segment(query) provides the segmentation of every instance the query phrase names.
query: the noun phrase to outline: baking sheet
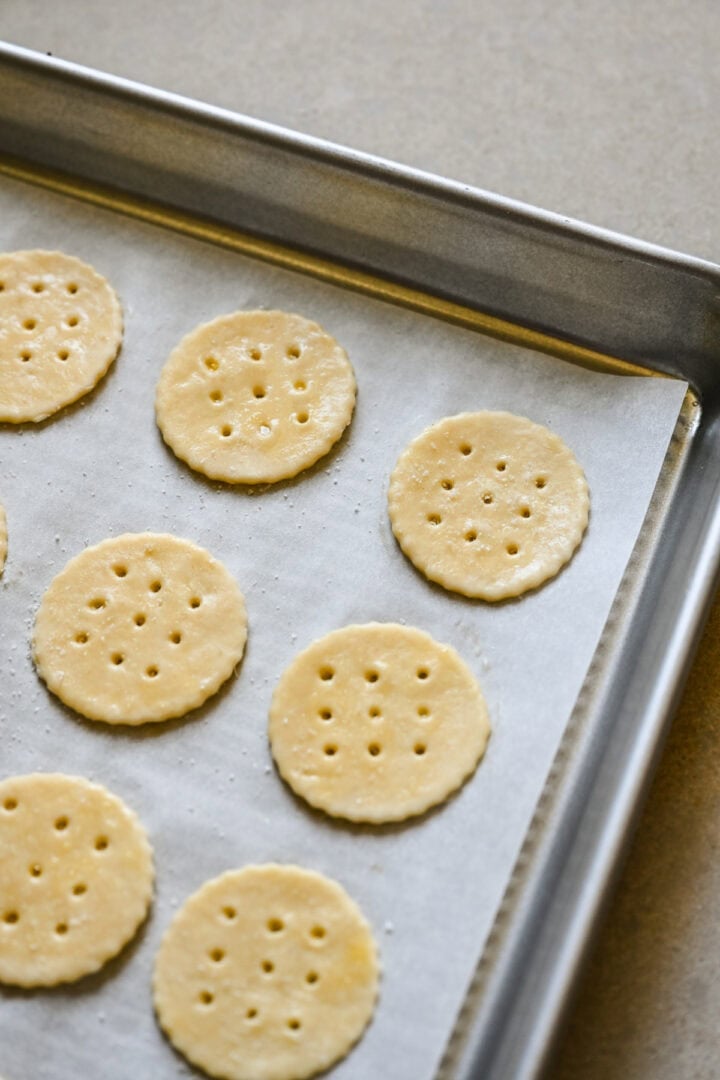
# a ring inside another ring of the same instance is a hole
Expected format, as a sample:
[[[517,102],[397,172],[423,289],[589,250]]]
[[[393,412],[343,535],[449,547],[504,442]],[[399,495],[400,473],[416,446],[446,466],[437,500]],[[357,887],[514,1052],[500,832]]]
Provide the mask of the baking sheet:
[[[463,997],[646,511],[686,389],[680,381],[598,374],[24,184],[0,181],[0,242],[4,248],[58,247],[88,260],[113,281],[125,305],[126,339],[118,363],[92,396],[41,427],[0,427],[0,499],[7,509],[10,547],[0,593],[0,741],[3,776],[42,768],[87,775],[124,797],[147,824],[156,853],[157,897],[147,927],[115,962],[73,987],[40,992],[0,991],[0,1067],[6,1080],[94,1075],[109,1079],[196,1075],[167,1045],[153,1023],[148,984],[159,937],[179,904],[207,878],[248,862],[275,860],[303,863],[341,880],[365,911],[379,940],[384,970],[380,1005],[366,1037],[333,1074],[347,1080],[387,1076],[390,1053],[393,1080],[431,1080]],[[414,822],[377,829],[334,823],[291,796],[273,770],[266,739],[266,714],[273,685],[296,651],[334,627],[375,619],[418,625],[457,648],[483,684],[495,730],[486,757],[474,778],[445,806]],[[73,554],[109,535],[146,529],[171,531],[204,545],[232,570],[247,598],[251,635],[241,671],[217,697],[187,719],[141,729],[114,729],[84,721],[51,698],[35,675],[27,649],[34,611],[47,584]],[[444,415],[475,408],[509,409],[553,428],[571,445],[586,471],[592,495],[590,532],[568,568],[537,593],[493,607],[457,597],[427,583],[399,553],[384,509],[388,476],[401,449],[425,426]],[[180,464],[164,446],[153,421],[156,377],[172,346],[193,326],[225,311],[261,306],[287,308],[317,319],[346,346],[359,382],[358,407],[350,431],[330,457],[294,481],[252,492],[206,481]]]

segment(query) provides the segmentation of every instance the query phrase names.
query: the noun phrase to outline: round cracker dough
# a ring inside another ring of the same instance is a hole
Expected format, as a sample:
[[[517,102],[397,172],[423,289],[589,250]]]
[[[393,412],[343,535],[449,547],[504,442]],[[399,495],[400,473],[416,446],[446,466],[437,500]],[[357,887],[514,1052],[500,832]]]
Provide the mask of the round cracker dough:
[[[131,939],[146,916],[152,895],[153,879],[152,852],[144,829],[135,814],[115,795],[86,779],[58,774],[33,774],[0,780],[0,981],[25,987],[46,986],[72,981],[99,969]]]
[[[370,927],[357,906],[340,885],[318,873],[297,867],[269,864],[230,871],[204,884],[179,910],[161,942],[154,973],[154,999],[158,1020],[170,1040],[192,1063],[223,1080],[301,1080],[329,1067],[347,1054],[369,1023],[378,994],[378,959]]]
[[[7,522],[4,507],[0,503],[0,575],[2,574],[7,554]]]
[[[117,295],[106,279],[84,261],[60,252],[38,251],[20,251],[0,255],[0,420],[14,423],[41,421],[89,392],[105,374],[119,352],[123,333],[122,312]]]
[[[164,439],[178,457],[209,477],[233,483],[273,482],[297,475],[328,452],[350,422],[355,402],[356,380],[345,350],[317,324],[298,315],[277,311],[248,311],[224,315],[191,331],[176,347],[161,372],[156,395],[156,417]]]
[[[475,678],[454,649],[435,640],[421,630],[400,625],[371,623],[339,629],[315,642],[296,657],[281,678],[272,698],[269,727],[270,746],[280,773],[294,791],[312,805],[333,815],[356,821],[376,823],[403,820],[443,801],[473,773],[485,750],[490,731],[485,702]]]
[[[180,716],[204,703],[232,673],[242,656],[248,631],[244,598],[228,571],[204,549],[168,534],[125,534],[80,552],[53,580],[43,598],[36,619],[33,645],[36,668],[47,685],[63,702],[90,719],[116,723],[138,724]]]
[[[450,590],[492,602],[517,596],[555,576],[579,545],[589,520],[589,493],[584,473],[571,451],[557,435],[530,420],[505,412],[463,413],[437,422],[415,439],[401,455],[392,474],[389,489],[389,513],[394,534],[406,556],[430,579]]]

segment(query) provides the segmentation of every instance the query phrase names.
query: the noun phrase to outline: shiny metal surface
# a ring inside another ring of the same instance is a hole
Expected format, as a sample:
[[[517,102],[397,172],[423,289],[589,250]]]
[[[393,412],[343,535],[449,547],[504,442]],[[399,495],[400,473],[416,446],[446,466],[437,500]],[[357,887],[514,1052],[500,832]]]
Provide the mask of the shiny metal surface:
[[[475,319],[488,330],[583,360],[612,358],[689,380],[700,404],[688,401],[669,461],[575,715],[506,898],[503,910],[441,1068],[443,1078],[499,1080],[540,1076],[565,1003],[650,777],[717,579],[720,547],[720,268],[218,110],[6,46],[0,48],[0,147],[10,157],[169,208],[158,213],[199,215],[209,231],[214,221],[243,231],[262,257],[291,258],[282,251],[298,248],[312,272],[332,273],[332,265],[345,267],[361,288],[363,274],[382,278],[391,300],[445,307],[446,317]]]

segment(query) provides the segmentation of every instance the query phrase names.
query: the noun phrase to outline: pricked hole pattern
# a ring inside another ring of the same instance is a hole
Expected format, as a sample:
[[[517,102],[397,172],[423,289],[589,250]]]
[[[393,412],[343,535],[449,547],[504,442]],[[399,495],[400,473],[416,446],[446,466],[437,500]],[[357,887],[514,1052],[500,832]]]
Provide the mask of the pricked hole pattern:
[[[459,446],[460,453],[464,456],[469,456],[472,452],[472,447],[469,443],[464,443]]]
[[[101,597],[95,597],[88,602],[88,606],[93,610],[99,610],[103,609],[106,605],[106,600]]]
[[[205,358],[204,364],[207,369],[211,371],[217,371],[219,368],[219,362],[214,357],[210,356]]]
[[[336,755],[338,749],[336,745],[332,744],[328,744],[324,746],[324,755],[331,757]]]
[[[117,577],[122,578],[126,577],[128,572],[127,566],[123,564],[117,564],[113,566],[113,571]]]
[[[251,359],[256,362],[262,360],[262,354],[261,350],[256,347],[251,349],[249,354]]]
[[[99,835],[96,839],[94,843],[94,847],[96,851],[103,851],[107,849],[109,845],[109,841],[107,837],[103,835]]]
[[[198,998],[199,1002],[203,1005],[208,1006],[214,1002],[214,995],[210,991],[204,990],[199,993]]]
[[[270,436],[271,432],[271,426],[265,423],[263,423],[259,426],[258,431],[259,435],[264,438]]]
[[[75,282],[70,282],[66,287],[68,294],[75,295],[78,291],[78,286]]]
[[[427,521],[431,524],[435,526],[439,525],[442,521],[442,517],[437,513],[432,513],[427,515]]]
[[[37,324],[37,319],[29,318],[23,321],[23,328],[30,331],[36,328]]]
[[[247,1008],[245,1016],[247,1020],[253,1020],[257,1018],[258,1014],[258,1010],[255,1008]]]
[[[215,948],[209,951],[209,957],[213,963],[219,963],[223,961],[225,957],[225,951],[221,948]]]
[[[485,492],[482,497],[482,500],[484,504],[488,505],[492,504],[494,500],[493,495],[489,492]]]
[[[298,345],[294,344],[287,347],[286,354],[288,358],[295,359],[299,358],[301,354],[301,351]]]
[[[263,399],[266,395],[266,390],[262,385],[257,385],[253,387],[253,395],[255,399]]]
[[[454,481],[447,479],[443,479],[441,482],[441,486],[443,489],[448,491],[453,490],[454,486]]]
[[[471,543],[477,540],[477,533],[473,528],[465,533],[464,537],[465,541]]]
[[[55,928],[55,932],[58,936],[62,936],[68,933],[68,925],[62,922],[57,924]]]
[[[199,596],[194,596],[190,598],[189,605],[191,609],[197,609],[201,606],[202,600]]]
[[[369,710],[368,715],[372,718],[377,718],[382,715],[381,710],[378,706],[372,706]]]
[[[72,888],[72,893],[75,897],[84,895],[87,891],[87,885],[84,883],[76,883]]]
[[[300,1030],[301,1026],[301,1021],[297,1018],[293,1017],[288,1020],[287,1023],[288,1028],[294,1031]]]
[[[319,981],[319,977],[318,973],[314,971],[311,971],[306,974],[305,980],[308,984],[313,985]]]
[[[209,394],[210,400],[216,403],[219,403],[223,401],[223,394],[221,390],[215,389]]]
[[[298,424],[304,424],[308,422],[309,418],[309,414],[306,410],[296,414],[296,419]]]
[[[146,615],[143,613],[137,613],[134,617],[134,622],[137,627],[140,627],[146,624]]]
[[[224,424],[220,430],[221,435],[223,438],[227,438],[231,436],[233,432],[233,427],[229,424]]]
[[[34,282],[31,287],[34,293],[39,293],[43,292],[45,287],[42,282]]]
[[[181,643],[182,639],[182,634],[178,631],[173,631],[169,636],[170,642],[177,645]]]
[[[538,476],[535,480],[535,484],[536,488],[541,489],[545,487],[547,483],[547,479],[542,476]]]
[[[159,580],[155,580],[150,583],[149,588],[151,592],[155,593],[159,592],[162,588],[162,582]]]
[[[221,913],[224,919],[228,921],[234,921],[237,916],[237,912],[235,908],[230,905],[223,907]]]
[[[420,667],[422,668],[417,669],[416,675],[419,680],[426,680],[429,676],[429,672],[427,668]]]
[[[271,974],[274,970],[274,966],[273,962],[265,958],[261,963],[261,967],[262,971],[266,974]]]
[[[513,556],[518,554],[519,549],[517,544],[511,542],[506,545],[506,551],[508,555]]]
[[[324,708],[320,710],[318,714],[321,719],[326,722],[332,720],[333,716],[332,710],[328,708]]]
[[[381,748],[380,744],[376,743],[370,743],[367,748],[369,754],[375,757],[381,754]]]
[[[527,520],[531,515],[531,509],[527,506],[522,506],[519,510],[519,515]]]
[[[430,716],[430,709],[426,706],[422,705],[418,707],[417,712],[418,716],[425,718]]]
[[[69,820],[66,816],[62,816],[55,819],[54,826],[57,831],[64,831],[69,826]]]
[[[145,673],[147,677],[153,679],[157,677],[159,673],[159,668],[155,665],[151,665],[146,668]]]
[[[285,925],[282,919],[276,918],[270,918],[267,923],[267,929],[272,933],[279,933],[284,929]]]
[[[57,355],[57,359],[62,362],[66,362],[70,354],[68,349],[63,348],[58,351]]]
[[[34,878],[39,878],[42,874],[42,868],[39,864],[35,863],[30,866],[29,869],[30,876]]]
[[[122,653],[116,652],[111,655],[111,660],[113,665],[117,666],[121,665],[124,661],[124,657]]]
[[[5,286],[4,282],[0,282],[0,292],[4,291],[5,290]]]
[[[20,354],[20,358],[22,362],[28,362],[32,357],[32,352],[27,349],[23,349]]]
[[[9,797],[4,800],[3,806],[6,811],[11,812],[15,810],[18,806],[18,802],[16,798],[12,797]]]
[[[78,632],[75,636],[74,641],[78,644],[82,645],[87,643],[89,639],[87,632]]]
[[[507,463],[503,460],[501,460],[496,463],[496,470],[499,472],[504,472],[507,467]]]
[[[4,913],[3,917],[3,921],[8,925],[12,925],[16,924],[19,920],[19,914],[16,910],[12,910]]]
[[[321,940],[325,938],[326,934],[326,929],[320,924],[313,926],[310,932],[311,937],[317,940]]]
[[[70,315],[66,321],[66,326],[73,328],[77,326],[79,322],[79,317],[76,315]]]
[[[425,755],[427,748],[425,744],[419,742],[414,745],[413,749],[416,756],[420,756]]]
[[[379,674],[375,669],[370,669],[365,672],[365,678],[367,682],[372,683],[376,683],[379,679]]]
[[[329,666],[325,666],[320,669],[318,673],[320,678],[324,681],[331,681],[333,678],[335,673],[333,668]]]
[[[297,380],[294,384],[294,390],[298,392],[302,392],[306,390],[306,385],[305,381],[301,380]]]

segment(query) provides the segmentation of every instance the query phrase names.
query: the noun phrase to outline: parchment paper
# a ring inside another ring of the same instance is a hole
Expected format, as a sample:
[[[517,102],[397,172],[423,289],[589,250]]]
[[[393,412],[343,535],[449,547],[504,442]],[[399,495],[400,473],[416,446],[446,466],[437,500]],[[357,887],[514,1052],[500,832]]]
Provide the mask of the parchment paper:
[[[154,1024],[149,990],[152,962],[160,937],[179,904],[206,879],[245,863],[279,860],[311,866],[341,881],[370,918],[381,950],[384,973],[377,1015],[363,1040],[332,1075],[345,1080],[428,1080],[432,1078],[641,525],[683,398],[686,384],[668,380],[600,375],[142,223],[13,181],[0,182],[0,242],[4,249],[56,247],[88,260],[111,279],[123,301],[127,329],[120,359],[92,396],[39,427],[0,425],[0,496],[8,515],[10,553],[0,587],[0,774],[47,770],[81,774],[107,785],[137,811],[150,832],[156,855],[157,893],[150,920],[133,944],[99,974],[70,987],[34,992],[0,991],[0,1070],[7,1080],[167,1078],[196,1075],[171,1049]],[[486,759],[464,789],[439,810],[403,825],[377,829],[334,823],[292,796],[273,770],[265,733],[272,687],[297,650],[333,628],[371,620],[407,621],[457,648],[483,684],[494,729]],[[184,720],[137,729],[116,729],[82,720],[54,699],[35,675],[28,648],[34,613],[47,584],[73,554],[107,536],[142,530],[170,531],[204,545],[228,566],[247,596],[250,640],[241,671],[214,700]],[[479,408],[509,409],[553,428],[570,444],[587,473],[592,499],[591,527],[579,552],[556,580],[520,600],[492,606],[463,599],[427,583],[402,556],[391,534],[385,504],[388,476],[405,443],[442,415]],[[179,463],[165,447],[154,424],[153,401],[156,378],[172,346],[193,326],[220,313],[261,306],[280,307],[317,319],[348,348],[359,382],[358,406],[350,431],[330,457],[294,481],[254,492],[208,482]]]

